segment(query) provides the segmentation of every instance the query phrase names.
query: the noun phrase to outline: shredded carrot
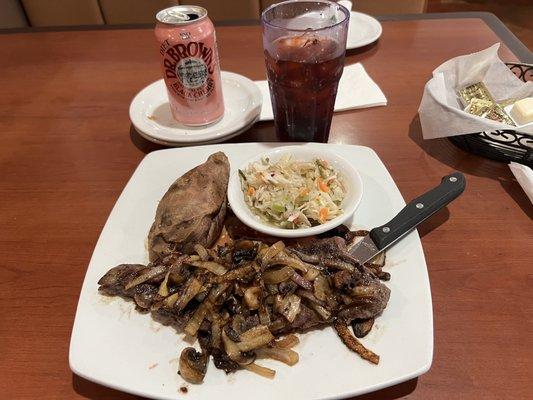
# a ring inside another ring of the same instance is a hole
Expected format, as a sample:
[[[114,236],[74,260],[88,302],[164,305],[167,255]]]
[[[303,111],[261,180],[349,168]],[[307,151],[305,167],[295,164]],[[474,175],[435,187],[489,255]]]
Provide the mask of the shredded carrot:
[[[300,192],[299,194],[300,196],[304,196],[308,194],[309,194],[310,191],[309,188],[305,187],[307,188],[303,188]]]
[[[329,209],[325,208],[321,208],[319,212],[319,218],[321,223],[325,222],[329,215]]]
[[[321,177],[317,178],[317,187],[323,192],[329,192],[329,188],[325,182],[324,182]]]
[[[247,190],[247,194],[250,196],[253,196],[255,194],[255,190],[254,187],[250,186],[249,186]]]

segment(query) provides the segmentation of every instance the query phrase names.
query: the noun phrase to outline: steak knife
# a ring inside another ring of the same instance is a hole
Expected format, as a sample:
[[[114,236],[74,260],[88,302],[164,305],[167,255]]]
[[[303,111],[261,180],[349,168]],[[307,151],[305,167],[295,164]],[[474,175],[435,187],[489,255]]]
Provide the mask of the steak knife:
[[[374,228],[361,240],[347,251],[362,265],[370,260],[400,239],[432,215],[444,207],[459,196],[464,191],[466,184],[465,176],[462,173],[456,172],[442,178],[441,183],[436,187],[416,198],[406,205],[393,219],[381,226]]]

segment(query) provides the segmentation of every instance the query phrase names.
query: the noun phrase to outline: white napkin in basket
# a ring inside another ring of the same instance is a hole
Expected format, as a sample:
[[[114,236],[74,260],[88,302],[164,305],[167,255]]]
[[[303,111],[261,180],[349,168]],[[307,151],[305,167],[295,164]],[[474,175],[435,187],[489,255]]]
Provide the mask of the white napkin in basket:
[[[524,133],[533,134],[533,123],[520,127],[516,127],[483,118],[464,112],[456,93],[456,90],[471,84],[483,82],[497,101],[512,98],[523,98],[533,96],[533,82],[524,83],[498,58],[499,43],[479,52],[454,58],[446,62],[433,71],[433,78],[426,84],[422,100],[419,109],[419,114],[424,139],[428,139],[466,134],[485,131],[511,129]]]
[[[340,80],[335,105],[335,111],[340,111],[361,108],[379,106],[383,106],[387,104],[387,99],[379,87],[370,77],[360,63],[357,63],[344,68],[343,74]],[[260,119],[262,121],[273,120],[273,114],[268,84],[266,80],[261,81],[254,81],[262,93],[263,101]]]
[[[518,182],[530,200],[533,205],[533,170],[527,166],[514,162],[510,162],[509,166],[512,172],[516,178]]]

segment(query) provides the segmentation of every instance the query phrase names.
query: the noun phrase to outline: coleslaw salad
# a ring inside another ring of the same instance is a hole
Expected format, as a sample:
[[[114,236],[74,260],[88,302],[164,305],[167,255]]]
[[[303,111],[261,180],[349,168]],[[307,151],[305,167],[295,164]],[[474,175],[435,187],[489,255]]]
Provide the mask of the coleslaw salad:
[[[277,227],[287,229],[306,228],[323,224],[343,214],[342,203],[346,195],[347,190],[344,177],[325,160],[317,158],[312,161],[302,161],[294,160],[291,154],[284,154],[279,161],[272,163],[267,156],[248,165],[245,169],[239,170],[240,180],[245,202],[252,212],[264,222]]]

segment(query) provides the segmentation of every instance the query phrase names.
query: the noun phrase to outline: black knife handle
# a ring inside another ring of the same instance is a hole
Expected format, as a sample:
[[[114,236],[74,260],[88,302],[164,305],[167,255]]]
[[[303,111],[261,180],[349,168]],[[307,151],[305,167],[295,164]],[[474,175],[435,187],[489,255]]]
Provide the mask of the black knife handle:
[[[465,176],[462,173],[456,172],[442,178],[441,184],[413,200],[409,203],[391,220],[387,223],[370,231],[370,236],[379,250],[384,249],[414,228],[426,219],[444,207],[460,195],[464,191],[466,184]]]

